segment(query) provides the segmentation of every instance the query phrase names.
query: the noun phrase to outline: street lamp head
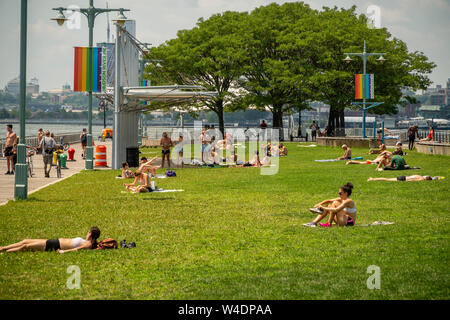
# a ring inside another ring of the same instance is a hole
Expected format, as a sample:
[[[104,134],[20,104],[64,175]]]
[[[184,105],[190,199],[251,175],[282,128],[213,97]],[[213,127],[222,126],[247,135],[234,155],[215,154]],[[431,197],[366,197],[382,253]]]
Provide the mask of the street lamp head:
[[[348,54],[347,57],[343,60],[347,63],[350,63],[352,60]]]
[[[123,12],[123,9],[120,9],[117,18],[112,21],[116,22],[120,27],[123,27],[125,23],[128,19],[126,17]]]
[[[382,64],[383,63],[387,60],[381,55],[377,60],[378,62]]]
[[[56,18],[54,18],[50,19],[57,22],[59,26],[61,26],[65,23],[64,22],[68,20],[65,16],[64,17],[63,11],[62,9],[58,9],[59,12]]]

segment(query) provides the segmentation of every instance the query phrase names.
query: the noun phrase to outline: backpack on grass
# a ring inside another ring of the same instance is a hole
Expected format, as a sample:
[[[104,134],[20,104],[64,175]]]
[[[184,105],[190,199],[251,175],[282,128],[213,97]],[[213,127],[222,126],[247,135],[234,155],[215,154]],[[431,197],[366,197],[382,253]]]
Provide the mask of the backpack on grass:
[[[176,177],[176,175],[175,171],[169,170],[167,171],[166,172],[166,176],[169,177]]]
[[[106,238],[98,243],[97,250],[102,249],[116,249],[118,248],[118,244],[117,241],[111,238]]]

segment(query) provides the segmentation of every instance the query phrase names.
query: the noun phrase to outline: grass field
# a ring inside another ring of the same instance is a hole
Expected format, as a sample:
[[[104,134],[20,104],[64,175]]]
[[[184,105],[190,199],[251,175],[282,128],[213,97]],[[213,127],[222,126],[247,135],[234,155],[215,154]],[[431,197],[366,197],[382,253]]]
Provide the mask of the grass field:
[[[102,231],[101,238],[110,237],[120,240],[135,241],[138,248],[100,251],[81,251],[62,255],[48,252],[0,253],[0,299],[450,299],[449,253],[450,157],[424,155],[413,152],[405,157],[409,164],[423,168],[400,173],[447,176],[445,180],[417,182],[367,182],[367,177],[395,177],[397,172],[376,172],[373,165],[345,166],[343,162],[317,163],[312,160],[332,158],[342,154],[341,150],[324,147],[299,148],[296,143],[288,143],[289,157],[281,158],[278,175],[262,176],[258,168],[176,169],[177,178],[157,179],[157,186],[167,189],[184,189],[186,192],[135,195],[121,193],[123,181],[114,178],[119,171],[83,172],[31,195],[28,201],[10,202],[0,208],[0,246],[28,238],[84,237],[90,227],[97,224]],[[352,197],[358,208],[358,225],[380,220],[393,221],[395,225],[360,228],[306,228],[301,225],[314,217],[307,209],[323,199],[337,197],[338,187],[348,181],[355,185]],[[81,290],[68,290],[66,268],[75,264],[81,269]],[[369,290],[366,284],[370,264],[381,268],[381,290]],[[373,159],[361,149],[353,149],[353,155]],[[146,149],[146,156],[160,154],[159,149]]]

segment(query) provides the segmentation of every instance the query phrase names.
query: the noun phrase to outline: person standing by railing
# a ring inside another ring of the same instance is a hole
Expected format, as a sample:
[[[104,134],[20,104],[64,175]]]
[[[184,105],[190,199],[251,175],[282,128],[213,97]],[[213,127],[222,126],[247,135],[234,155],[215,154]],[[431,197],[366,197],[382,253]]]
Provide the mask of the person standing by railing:
[[[37,138],[37,145],[39,146],[42,139],[44,135],[44,132],[42,128],[41,127],[38,131]],[[40,153],[42,153],[42,150],[38,148],[37,152]]]
[[[408,145],[409,150],[412,150],[414,147],[415,137],[417,136],[418,138],[418,126],[416,125],[412,126],[411,125],[408,129],[407,134],[409,142],[409,147]]]
[[[14,154],[13,152],[14,144],[16,143],[17,137],[16,133],[12,131],[13,126],[11,125],[13,124],[7,124],[7,129],[5,145],[3,152],[5,157],[6,157],[7,163],[7,171],[4,175],[9,175],[14,174],[14,167],[13,158]]]
[[[80,137],[82,148],[82,158],[84,159],[86,158],[86,154],[87,138],[87,132],[86,128],[83,128],[81,135],[80,133]]]

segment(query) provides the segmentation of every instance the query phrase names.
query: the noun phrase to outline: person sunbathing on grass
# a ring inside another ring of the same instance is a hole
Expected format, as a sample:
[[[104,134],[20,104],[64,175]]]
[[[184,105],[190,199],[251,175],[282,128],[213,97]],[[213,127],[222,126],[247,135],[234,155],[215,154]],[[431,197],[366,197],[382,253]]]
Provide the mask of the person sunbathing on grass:
[[[386,178],[380,177],[381,178],[376,178],[368,177],[370,178],[366,181],[427,181],[438,180],[443,179],[443,177],[437,176],[432,177],[430,176],[413,175],[409,176],[399,176],[395,178]]]
[[[392,156],[391,152],[387,151],[385,151],[382,153],[373,160],[369,160],[361,161],[350,160],[346,162],[346,165],[353,164],[378,164],[382,163],[385,165],[387,165],[390,161],[390,159]]]
[[[254,158],[250,161],[246,161],[246,162],[242,164],[236,165],[236,167],[260,167],[264,165],[262,163],[259,156],[259,152],[257,151],[255,151],[255,153]],[[265,159],[267,157],[266,155]]]
[[[20,242],[9,245],[8,246],[0,247],[0,252],[4,251],[8,252],[29,251],[51,251],[55,250],[59,253],[63,253],[75,251],[83,249],[97,249],[97,240],[100,235],[100,229],[94,225],[87,234],[85,239],[78,237],[72,239],[68,238],[48,239],[25,239]]]
[[[148,174],[142,172],[138,169],[139,170],[136,170],[134,174],[135,178],[134,182],[130,184],[123,184],[125,187],[127,191],[131,191],[137,193],[153,192],[152,191],[150,184],[150,179]],[[139,181],[140,185],[136,186]]]
[[[319,223],[319,226],[324,227],[331,227],[333,222],[338,226],[354,226],[356,219],[356,213],[357,211],[356,206],[353,200],[349,198],[352,192],[353,186],[349,181],[347,184],[339,188],[339,198],[325,200],[315,205],[315,206],[309,210],[314,213],[318,213],[318,216],[311,222],[304,225],[311,226],[315,226]],[[328,222],[323,224],[319,222],[327,216],[329,214]]]
[[[129,169],[129,166],[127,162],[122,162],[122,169],[121,176],[119,176],[123,179],[133,178],[134,176],[133,172]]]
[[[285,145],[282,144],[284,143],[280,143],[279,146],[279,156],[287,156],[288,152],[288,151]]]
[[[342,148],[344,151],[344,155],[336,159],[339,160],[351,160],[352,157],[351,148],[344,144],[343,146],[342,144]]]
[[[141,157],[140,165],[138,170],[144,173],[147,172],[147,173],[151,173],[152,177],[156,175],[156,170],[162,167],[160,166],[154,166],[153,163],[158,157],[154,157],[149,161],[148,162],[146,157]]]
[[[388,163],[379,163],[376,169],[377,171],[381,171],[383,170],[382,166],[384,165],[384,170],[398,170],[417,169],[421,169],[419,168],[411,168],[411,167],[407,165],[405,160],[402,156],[398,155],[394,155]]]

